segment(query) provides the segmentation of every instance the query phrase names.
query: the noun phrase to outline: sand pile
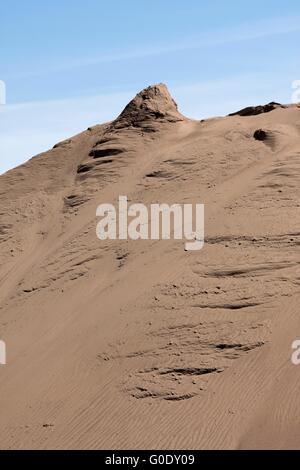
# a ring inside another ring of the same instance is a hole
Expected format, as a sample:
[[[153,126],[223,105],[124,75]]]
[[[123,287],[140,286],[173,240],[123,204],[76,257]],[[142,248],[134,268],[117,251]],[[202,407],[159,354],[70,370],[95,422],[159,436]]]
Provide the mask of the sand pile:
[[[57,145],[51,150],[0,177],[0,338],[7,344],[7,365],[0,367],[0,447],[15,449],[98,449],[175,449],[300,448],[298,428],[300,371],[292,362],[292,342],[300,336],[299,305],[300,232],[299,227],[300,186],[300,110],[298,106],[269,105],[251,108],[228,117],[197,121],[184,118],[164,85],[155,85],[139,92],[115,121],[95,126]],[[126,195],[131,203],[205,203],[205,246],[200,252],[184,252],[181,240],[99,240],[96,235],[96,209],[100,203],[116,203],[120,195]]]

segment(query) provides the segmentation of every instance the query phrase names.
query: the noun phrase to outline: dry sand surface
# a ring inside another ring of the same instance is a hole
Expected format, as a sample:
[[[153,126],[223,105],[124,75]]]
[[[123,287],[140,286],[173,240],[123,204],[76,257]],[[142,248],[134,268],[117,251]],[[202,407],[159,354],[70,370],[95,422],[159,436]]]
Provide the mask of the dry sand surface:
[[[7,366],[0,366],[0,449],[209,449],[300,448],[300,368],[291,363],[291,342],[300,337],[300,233],[299,218],[300,196],[300,106],[272,104],[245,110],[231,116],[199,121],[191,120],[181,115],[164,85],[156,85],[140,92],[115,121],[91,128],[0,177],[0,241],[1,257],[0,336],[7,344]],[[205,249],[185,253],[183,240],[144,241],[119,240],[101,241],[96,237],[96,208],[101,202],[117,203],[119,195],[127,195],[130,201],[145,203],[205,203]]]

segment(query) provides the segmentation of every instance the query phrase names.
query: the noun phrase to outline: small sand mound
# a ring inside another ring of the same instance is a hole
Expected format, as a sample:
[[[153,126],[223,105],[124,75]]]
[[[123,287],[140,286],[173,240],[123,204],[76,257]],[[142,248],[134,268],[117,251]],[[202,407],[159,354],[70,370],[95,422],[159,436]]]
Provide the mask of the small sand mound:
[[[243,108],[243,109],[234,113],[229,114],[229,116],[240,116],[244,117],[249,116],[253,116],[261,114],[270,112],[278,108],[283,106],[279,103],[274,102],[270,102],[269,104],[263,105]]]

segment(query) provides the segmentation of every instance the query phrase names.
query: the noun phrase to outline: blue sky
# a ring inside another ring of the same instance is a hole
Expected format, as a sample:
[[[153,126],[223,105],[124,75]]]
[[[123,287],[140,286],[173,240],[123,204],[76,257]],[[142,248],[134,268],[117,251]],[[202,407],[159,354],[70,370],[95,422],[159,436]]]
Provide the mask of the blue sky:
[[[89,126],[112,119],[136,93],[149,84],[165,82],[179,105],[180,110],[189,117],[198,118],[225,114],[251,104],[258,104],[272,100],[290,102],[292,93],[291,83],[300,78],[300,3],[295,0],[253,0],[249,2],[238,0],[153,0],[149,2],[141,0],[113,0],[109,2],[100,0],[12,0],[1,4],[0,51],[0,79],[6,82],[7,104],[0,107],[0,173],[21,163],[33,155],[46,150],[60,140],[82,131]]]

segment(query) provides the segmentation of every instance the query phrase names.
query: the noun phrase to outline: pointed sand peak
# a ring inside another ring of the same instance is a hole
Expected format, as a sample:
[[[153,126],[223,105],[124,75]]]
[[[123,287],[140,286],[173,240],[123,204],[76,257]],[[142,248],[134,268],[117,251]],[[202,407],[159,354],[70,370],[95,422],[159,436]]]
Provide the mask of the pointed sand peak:
[[[136,96],[125,108],[119,117],[114,122],[114,128],[133,127],[144,127],[151,122],[176,122],[185,120],[186,118],[178,112],[177,105],[171,96],[165,84],[157,84],[144,89],[140,92]]]

